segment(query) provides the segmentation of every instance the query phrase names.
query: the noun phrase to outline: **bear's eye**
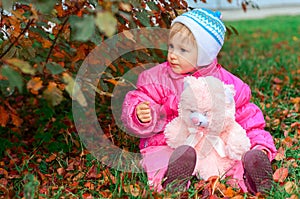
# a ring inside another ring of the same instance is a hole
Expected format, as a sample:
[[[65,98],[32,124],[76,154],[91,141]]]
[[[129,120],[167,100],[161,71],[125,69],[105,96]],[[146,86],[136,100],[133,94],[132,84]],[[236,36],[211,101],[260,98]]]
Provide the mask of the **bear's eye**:
[[[207,116],[208,111],[207,113],[207,111],[202,114],[205,116]]]

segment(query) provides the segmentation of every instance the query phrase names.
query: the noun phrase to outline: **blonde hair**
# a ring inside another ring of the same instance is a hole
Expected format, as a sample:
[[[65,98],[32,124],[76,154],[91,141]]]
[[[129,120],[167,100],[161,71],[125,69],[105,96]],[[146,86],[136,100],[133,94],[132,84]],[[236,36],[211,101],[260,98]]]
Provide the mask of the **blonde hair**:
[[[184,41],[188,41],[192,43],[193,45],[197,46],[197,45],[196,41],[192,33],[186,26],[181,23],[175,22],[177,23],[175,23],[171,26],[169,36],[169,40],[173,38],[176,34],[181,33],[179,34],[184,34],[186,37],[185,36]]]

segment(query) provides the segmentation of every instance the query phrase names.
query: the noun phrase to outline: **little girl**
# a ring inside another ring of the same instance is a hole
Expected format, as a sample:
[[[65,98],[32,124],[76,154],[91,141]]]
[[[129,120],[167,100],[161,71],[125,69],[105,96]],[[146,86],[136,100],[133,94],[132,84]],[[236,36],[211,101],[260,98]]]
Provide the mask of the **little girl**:
[[[187,150],[182,157],[178,157],[178,151],[174,154],[174,150],[167,145],[163,132],[167,123],[178,116],[178,104],[180,95],[183,90],[183,77],[190,76],[198,77],[203,76],[213,76],[219,79],[225,83],[234,85],[236,92],[235,98],[236,110],[236,120],[246,131],[251,143],[251,150],[243,155],[243,159],[237,162],[225,175],[232,178],[231,184],[239,185],[245,192],[248,191],[254,194],[271,188],[271,165],[270,161],[275,157],[276,149],[270,133],[264,130],[265,124],[264,118],[260,109],[255,104],[250,103],[251,91],[248,85],[232,74],[227,71],[218,63],[216,58],[224,42],[224,38],[226,29],[220,18],[221,16],[220,12],[215,12],[205,9],[195,9],[179,16],[173,20],[170,31],[169,40],[167,61],[143,72],[139,76],[137,83],[137,89],[129,92],[126,96],[123,104],[122,113],[122,120],[126,128],[134,134],[141,137],[140,142],[140,151],[143,157],[142,164],[147,174],[150,186],[159,191],[167,185],[162,183],[166,178],[170,184],[170,179],[179,180],[184,177],[188,178],[193,175],[193,171],[196,161],[193,154],[193,151]],[[177,171],[183,171],[184,175]],[[184,164],[180,163],[185,160]],[[173,161],[175,156],[176,161]]]

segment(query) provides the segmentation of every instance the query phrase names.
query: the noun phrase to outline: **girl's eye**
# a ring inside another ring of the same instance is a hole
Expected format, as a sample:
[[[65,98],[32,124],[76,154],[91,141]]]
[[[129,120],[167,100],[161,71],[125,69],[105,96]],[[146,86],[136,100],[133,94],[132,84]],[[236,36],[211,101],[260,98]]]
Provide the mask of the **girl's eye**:
[[[183,48],[179,49],[182,51],[180,52],[187,52],[187,50]]]
[[[169,44],[169,48],[173,48],[174,47],[173,44]]]

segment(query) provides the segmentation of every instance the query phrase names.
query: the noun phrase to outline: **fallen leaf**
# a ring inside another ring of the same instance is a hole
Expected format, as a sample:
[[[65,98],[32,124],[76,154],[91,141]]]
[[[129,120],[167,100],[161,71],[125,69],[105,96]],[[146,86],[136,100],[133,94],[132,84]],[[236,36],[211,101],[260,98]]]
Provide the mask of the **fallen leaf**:
[[[300,104],[300,97],[294,97],[296,98],[291,98],[291,100],[290,101],[294,104]]]
[[[273,177],[274,181],[277,182],[285,182],[283,181],[287,178],[288,174],[288,169],[283,167],[278,169],[274,172]]]
[[[23,121],[18,115],[14,114],[11,113],[10,115],[12,119],[12,123],[17,127],[20,127],[23,122]]]
[[[1,168],[0,169],[0,175],[4,175],[5,179],[6,178],[8,177],[8,173],[5,169]]]
[[[90,190],[94,190],[95,187],[93,183],[91,182],[86,182],[84,185],[84,187],[88,188]]]
[[[139,185],[137,184],[133,184],[135,185],[130,185],[130,192],[132,196],[137,197],[139,195],[140,191],[141,190]]]
[[[276,76],[273,80],[274,83],[277,84],[281,84],[283,81],[277,77]]]
[[[232,199],[242,199],[246,198],[242,195],[238,195],[231,198]]]
[[[106,189],[108,190],[101,191],[100,194],[105,198],[111,198],[112,194],[110,190]]]
[[[224,194],[226,197],[230,197],[231,198],[236,194],[234,190],[233,191],[232,187],[228,187]]]
[[[294,190],[296,190],[297,187],[295,183],[293,182],[289,181],[285,183],[284,187],[286,192],[290,194],[292,194]]]
[[[51,154],[47,159],[46,157],[46,161],[47,163],[51,162],[56,159],[57,155],[55,153]]]
[[[63,175],[65,171],[64,168],[60,167],[62,168],[58,168],[57,171],[57,173],[62,176]]]
[[[288,199],[298,199],[298,196],[294,194],[293,195],[292,194],[290,198],[285,198]]]
[[[3,106],[0,106],[0,124],[2,127],[6,127],[7,123],[9,119],[9,115],[8,113]]]
[[[284,159],[285,159],[285,149],[282,147],[280,147],[277,151],[277,153],[275,157],[275,160],[280,161]]]
[[[96,179],[101,177],[101,175],[102,174],[98,173],[97,168],[94,164],[89,170],[87,174],[86,173],[86,178],[89,179]]]
[[[81,196],[85,199],[93,199],[94,197],[89,193],[85,193]]]

